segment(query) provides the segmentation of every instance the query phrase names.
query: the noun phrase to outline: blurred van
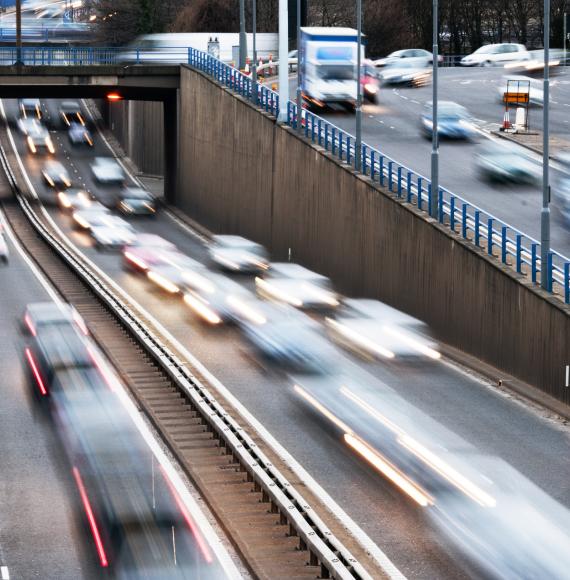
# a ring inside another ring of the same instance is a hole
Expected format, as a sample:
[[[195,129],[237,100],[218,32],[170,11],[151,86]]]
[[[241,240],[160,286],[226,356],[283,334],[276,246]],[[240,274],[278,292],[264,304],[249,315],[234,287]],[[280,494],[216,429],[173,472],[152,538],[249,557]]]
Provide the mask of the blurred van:
[[[228,64],[234,60],[234,54],[238,53],[232,49],[239,46],[239,33],[163,33],[142,35],[124,47],[123,51],[119,55],[119,62],[131,64],[173,64],[188,63],[189,53],[189,47],[204,52],[208,52],[208,43],[217,39],[219,43],[219,59]],[[278,39],[277,33],[257,33],[256,38],[257,59],[268,60],[270,55],[277,61]],[[249,58],[253,58],[253,34],[247,34],[247,45]]]

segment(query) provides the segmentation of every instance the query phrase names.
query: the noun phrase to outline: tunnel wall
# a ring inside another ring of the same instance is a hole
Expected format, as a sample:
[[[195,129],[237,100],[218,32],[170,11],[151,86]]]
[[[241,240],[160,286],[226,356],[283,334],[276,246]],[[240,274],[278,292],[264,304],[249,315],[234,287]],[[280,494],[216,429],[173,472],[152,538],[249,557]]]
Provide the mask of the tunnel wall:
[[[570,389],[565,387],[565,365],[570,362],[570,309],[557,300],[528,285],[524,279],[410,206],[394,199],[390,194],[332,158],[326,152],[303,141],[289,129],[277,126],[273,118],[260,112],[198,72],[184,68],[181,79],[180,120],[180,150],[177,204],[198,222],[217,232],[241,234],[267,245],[275,259],[286,259],[290,248],[292,259],[331,277],[339,290],[351,295],[377,298],[427,322],[442,341],[534,386],[565,403],[570,403]]]
[[[142,101],[120,101],[115,103],[108,103],[108,117],[107,122],[109,127],[127,155],[143,173],[151,175],[164,175],[164,157],[163,106],[162,102]]]

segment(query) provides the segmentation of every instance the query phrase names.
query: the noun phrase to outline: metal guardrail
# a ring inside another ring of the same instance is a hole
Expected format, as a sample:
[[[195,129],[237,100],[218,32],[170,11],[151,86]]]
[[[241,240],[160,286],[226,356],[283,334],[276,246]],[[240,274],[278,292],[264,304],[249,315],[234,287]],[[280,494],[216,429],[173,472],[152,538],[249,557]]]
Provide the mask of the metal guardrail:
[[[91,34],[92,30],[89,24],[79,23],[73,24],[64,24],[56,26],[48,26],[26,27],[22,27],[22,38],[23,42],[51,42],[84,39]],[[16,28],[12,27],[0,27],[0,43],[5,42],[15,42],[17,37]]]
[[[465,239],[470,241],[503,264],[513,267],[517,273],[529,275],[534,284],[539,284],[542,267],[540,257],[540,242],[441,186],[438,192],[438,221]],[[362,147],[362,172],[374,182],[386,187],[400,199],[427,213],[430,206],[432,193],[430,180],[363,142]],[[251,100],[267,112],[277,117],[279,109],[279,95],[263,85],[258,83],[255,95],[252,79],[233,68],[203,52],[188,48],[188,63],[244,97]],[[304,136],[350,166],[355,166],[355,137],[307,110],[303,110],[301,117]],[[545,270],[548,292],[561,294],[566,304],[570,304],[570,258],[551,250]],[[286,124],[297,130],[297,104],[289,101]]]
[[[337,539],[304,498],[288,481],[271,462],[254,441],[188,369],[185,365],[140,318],[137,312],[124,302],[86,262],[73,246],[65,239],[60,239],[45,226],[28,200],[21,194],[4,150],[0,145],[0,163],[18,200],[19,205],[37,233],[48,245],[91,290],[106,307],[136,339],[144,350],[183,391],[220,439],[271,503],[283,522],[289,525],[290,535],[298,537],[302,549],[309,551],[311,565],[320,565],[322,578],[334,578],[340,580],[372,580],[370,575],[343,544]]]

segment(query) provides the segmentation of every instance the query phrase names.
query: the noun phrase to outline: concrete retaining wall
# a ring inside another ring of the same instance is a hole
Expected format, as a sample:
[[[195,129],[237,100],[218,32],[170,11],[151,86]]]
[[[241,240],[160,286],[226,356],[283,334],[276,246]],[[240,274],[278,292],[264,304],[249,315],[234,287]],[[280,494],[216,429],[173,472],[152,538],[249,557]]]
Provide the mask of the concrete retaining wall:
[[[570,389],[565,387],[565,365],[570,363],[570,309],[554,299],[527,285],[525,281],[436,223],[391,196],[294,134],[201,74],[186,68],[181,77],[180,154],[177,204],[193,218],[216,232],[243,234],[268,246],[275,258],[286,258],[290,247],[293,259],[332,277],[340,291],[356,296],[375,297],[426,321],[441,340],[539,388],[563,402],[570,403]]]
[[[143,101],[121,101],[108,104],[108,125],[126,153],[143,173],[153,175],[164,175],[164,148],[163,144],[164,134],[163,104],[159,102]]]

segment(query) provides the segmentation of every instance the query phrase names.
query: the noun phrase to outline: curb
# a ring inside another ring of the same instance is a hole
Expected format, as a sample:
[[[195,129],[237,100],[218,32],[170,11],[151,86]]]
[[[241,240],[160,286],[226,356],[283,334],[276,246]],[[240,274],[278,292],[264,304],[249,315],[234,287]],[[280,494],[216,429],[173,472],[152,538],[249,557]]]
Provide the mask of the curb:
[[[520,141],[512,137],[510,134],[499,131],[491,131],[492,135],[516,144],[539,155],[543,155],[543,151],[542,148],[535,147],[526,143]],[[558,155],[557,153],[549,155],[549,159],[554,161],[563,162]],[[568,149],[570,152],[570,143]]]

